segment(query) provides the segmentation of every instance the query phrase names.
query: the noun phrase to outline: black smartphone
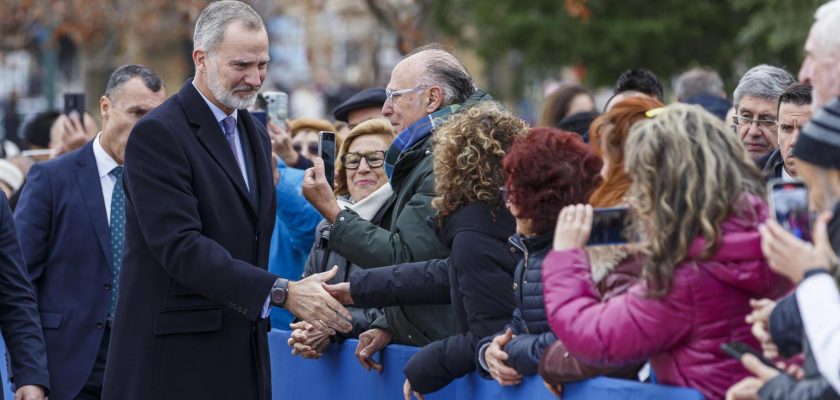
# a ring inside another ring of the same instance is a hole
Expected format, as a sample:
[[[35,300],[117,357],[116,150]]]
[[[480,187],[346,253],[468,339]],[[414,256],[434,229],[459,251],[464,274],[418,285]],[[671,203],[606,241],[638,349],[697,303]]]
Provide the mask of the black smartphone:
[[[319,131],[319,156],[324,160],[325,176],[331,188],[334,188],[334,180],[336,160],[336,151],[335,132]]]
[[[732,357],[740,360],[743,354],[747,354],[748,353],[753,355],[757,358],[764,364],[774,369],[778,369],[772,362],[767,359],[758,351],[756,349],[745,343],[735,341],[737,342],[724,343],[720,345],[721,350]]]
[[[775,219],[781,226],[799,239],[810,242],[812,240],[811,233],[811,213],[809,209],[808,189],[801,182],[786,182],[779,180],[774,180],[768,183],[768,200],[772,214]]]
[[[622,244],[636,241],[629,232],[630,214],[629,208],[624,207],[616,208],[597,208],[593,210],[593,217],[591,234],[587,245],[592,246]]]
[[[85,98],[85,93],[64,93],[64,114],[68,116],[68,117],[75,113],[81,122],[84,127]]]

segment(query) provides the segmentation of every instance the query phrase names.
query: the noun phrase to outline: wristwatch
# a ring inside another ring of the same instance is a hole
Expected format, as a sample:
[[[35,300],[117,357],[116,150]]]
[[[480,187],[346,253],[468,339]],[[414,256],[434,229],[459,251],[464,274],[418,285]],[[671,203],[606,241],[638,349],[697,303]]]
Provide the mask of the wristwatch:
[[[288,292],[289,280],[282,278],[278,278],[275,282],[271,289],[270,294],[270,304],[273,306],[283,308],[285,305],[288,296]]]

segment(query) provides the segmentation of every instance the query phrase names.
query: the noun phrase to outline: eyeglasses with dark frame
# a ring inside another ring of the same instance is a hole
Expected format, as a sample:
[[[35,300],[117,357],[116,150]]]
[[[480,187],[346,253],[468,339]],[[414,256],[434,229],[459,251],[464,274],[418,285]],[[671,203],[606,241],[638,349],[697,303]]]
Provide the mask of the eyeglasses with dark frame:
[[[778,126],[778,121],[775,119],[758,119],[758,116],[751,118],[747,116],[738,115],[734,115],[732,118],[734,124],[739,127],[744,126],[749,126],[753,124],[751,123],[756,123],[759,127],[769,131],[775,131]]]
[[[413,88],[395,90],[387,89],[385,90],[386,98],[386,102],[390,102],[392,104],[401,96],[423,90],[430,86],[424,85],[419,85]]]
[[[385,157],[385,151],[379,150],[364,152],[355,152],[347,153],[342,156],[342,162],[346,170],[354,170],[359,168],[362,159],[365,159],[370,168],[377,168],[384,165]]]

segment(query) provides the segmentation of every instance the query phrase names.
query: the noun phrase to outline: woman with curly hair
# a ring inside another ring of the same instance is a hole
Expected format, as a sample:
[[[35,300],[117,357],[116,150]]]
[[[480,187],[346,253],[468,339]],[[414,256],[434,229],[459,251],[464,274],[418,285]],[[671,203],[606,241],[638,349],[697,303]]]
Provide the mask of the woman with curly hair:
[[[675,104],[634,125],[626,144],[624,169],[631,177],[630,204],[637,230],[643,239],[640,244],[643,260],[642,280],[623,294],[604,302],[592,280],[590,261],[584,249],[591,231],[592,211],[591,206],[577,205],[564,208],[558,219],[552,252],[546,258],[543,277],[545,308],[551,328],[572,354],[596,364],[615,365],[649,360],[659,381],[666,384],[696,388],[708,399],[722,399],[727,388],[748,374],[739,362],[719,350],[722,343],[741,341],[757,346],[744,319],[751,310],[749,299],[756,296],[777,297],[789,286],[770,270],[762,255],[758,227],[768,216],[767,205],[762,201],[763,187],[761,175],[739,141],[719,119],[697,106]]]
[[[542,297],[541,273],[544,255],[550,250],[556,217],[560,209],[567,205],[585,202],[601,180],[599,173],[603,163],[577,135],[551,128],[536,128],[515,143],[505,161],[507,206],[516,220],[516,234],[510,238],[511,248],[524,256],[516,268],[513,285],[517,307],[509,316],[505,331],[483,339],[479,345],[477,355],[480,375],[491,377],[503,386],[519,384],[523,375],[536,375],[544,349],[556,340],[547,322]]]
[[[454,380],[474,370],[473,356],[479,339],[501,329],[514,309],[513,274],[518,258],[509,249],[507,238],[515,231],[514,219],[505,207],[499,189],[505,181],[502,161],[515,139],[527,133],[527,126],[523,121],[490,103],[474,107],[454,116],[435,133],[434,164],[436,197],[432,203],[437,210],[437,220],[429,222],[438,228],[438,239],[451,249],[449,258],[365,270],[352,273],[349,284],[330,285],[328,290],[344,303],[367,307],[378,307],[391,305],[451,303],[454,311],[457,334],[427,345],[414,355],[404,369],[407,379],[404,386],[406,399],[414,392],[425,394],[439,390]],[[370,360],[371,353],[365,346],[363,333],[357,355],[366,368],[381,368]]]

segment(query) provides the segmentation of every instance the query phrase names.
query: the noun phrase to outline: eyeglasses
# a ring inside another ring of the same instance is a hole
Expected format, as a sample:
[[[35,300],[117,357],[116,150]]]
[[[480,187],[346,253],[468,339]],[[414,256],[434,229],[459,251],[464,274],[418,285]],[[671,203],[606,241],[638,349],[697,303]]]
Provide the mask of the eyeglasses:
[[[413,88],[396,90],[387,89],[385,90],[386,98],[386,102],[390,102],[393,104],[400,96],[420,91],[429,87],[425,85],[419,85]]]
[[[308,154],[313,155],[318,155],[319,153],[319,147],[317,142],[312,142],[307,144],[307,146]],[[292,144],[292,146],[295,152],[302,153],[303,147],[304,146],[300,143],[296,143]]]
[[[743,126],[747,127],[751,126],[753,122],[757,124],[759,128],[766,129],[764,130],[774,131],[778,125],[777,120],[773,119],[758,119],[758,117],[754,118],[747,116],[736,115],[732,117],[735,125],[739,127]]]
[[[362,159],[365,159],[369,167],[374,168],[383,166],[385,159],[385,152],[381,150],[375,150],[377,151],[345,153],[342,157],[342,162],[345,168],[349,170],[354,170],[359,168]]]

